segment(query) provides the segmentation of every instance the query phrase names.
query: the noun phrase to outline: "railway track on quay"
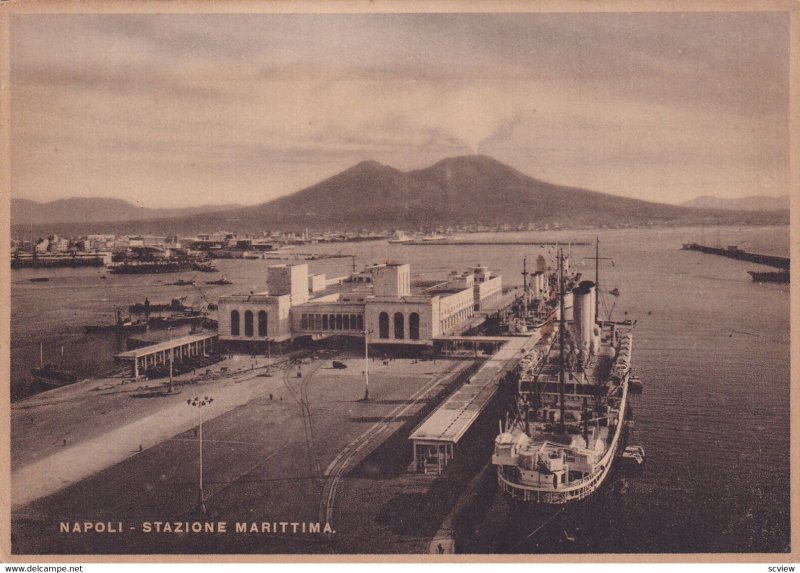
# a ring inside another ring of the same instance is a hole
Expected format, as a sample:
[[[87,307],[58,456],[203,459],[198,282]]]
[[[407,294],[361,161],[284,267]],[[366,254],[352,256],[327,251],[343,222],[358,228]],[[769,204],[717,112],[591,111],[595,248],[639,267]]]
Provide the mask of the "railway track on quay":
[[[403,402],[344,447],[330,463],[324,473],[325,480],[322,492],[319,513],[320,523],[333,523],[336,498],[341,481],[354,464],[361,461],[361,455],[365,449],[386,434],[397,430],[390,427],[391,422],[395,422],[409,410],[423,400],[427,399],[434,390],[444,383],[451,382],[462,376],[467,376],[476,366],[473,362],[472,366],[459,366],[456,370],[438,375]],[[329,537],[329,547],[335,552],[331,537]]]

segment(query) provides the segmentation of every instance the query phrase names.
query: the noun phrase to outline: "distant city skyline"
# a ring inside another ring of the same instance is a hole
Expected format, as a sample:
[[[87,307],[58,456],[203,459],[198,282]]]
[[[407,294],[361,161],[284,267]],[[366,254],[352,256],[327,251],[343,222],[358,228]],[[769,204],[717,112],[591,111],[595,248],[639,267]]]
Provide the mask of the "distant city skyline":
[[[789,194],[789,16],[780,12],[716,13],[251,15],[15,15],[11,16],[11,196],[45,202],[65,197],[112,197],[150,208],[221,203],[255,204],[300,190],[367,159],[405,170],[422,168],[446,157],[476,153],[489,155],[535,178],[638,199],[675,203],[706,195],[725,198]]]

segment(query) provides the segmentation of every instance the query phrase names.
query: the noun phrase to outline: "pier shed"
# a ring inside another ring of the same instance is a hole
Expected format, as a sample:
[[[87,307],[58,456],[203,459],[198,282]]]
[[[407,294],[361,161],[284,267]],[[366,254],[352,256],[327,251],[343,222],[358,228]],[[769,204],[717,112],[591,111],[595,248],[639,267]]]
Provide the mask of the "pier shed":
[[[504,378],[515,369],[526,351],[532,347],[538,339],[538,334],[530,337],[508,337],[503,339],[505,343],[466,383],[457,390],[413,431],[409,438],[413,445],[414,468],[422,473],[431,470],[441,473],[449,462],[454,458],[456,447],[468,431],[491,402]],[[492,342],[499,341],[494,336]]]
[[[215,350],[218,340],[218,333],[202,333],[183,337],[120,353],[115,355],[115,361],[122,362],[127,362],[131,364],[135,378],[139,377],[140,373],[151,367],[169,364],[170,360],[176,362],[197,356],[207,355]]]

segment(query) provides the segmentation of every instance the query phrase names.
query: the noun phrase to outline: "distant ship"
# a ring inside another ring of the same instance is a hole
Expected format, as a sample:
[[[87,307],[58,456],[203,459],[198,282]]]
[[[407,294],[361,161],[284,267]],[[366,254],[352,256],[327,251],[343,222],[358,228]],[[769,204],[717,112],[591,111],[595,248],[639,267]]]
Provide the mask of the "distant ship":
[[[167,283],[168,285],[177,286],[194,286],[196,282],[194,278],[189,280],[181,279],[180,279],[172,283]]]
[[[29,279],[31,283],[32,282],[49,282],[50,279],[47,277],[34,277]]]
[[[787,270],[781,270],[779,271],[769,271],[765,272],[753,271],[747,271],[755,282],[765,282],[790,283],[790,272]]]
[[[639,464],[644,463],[644,451],[639,447],[624,448],[623,439],[631,366],[633,322],[600,321],[597,316],[596,287],[595,282],[583,281],[572,290],[573,318],[570,328],[565,317],[564,257],[562,252],[559,256],[559,307],[558,322],[521,361],[516,399],[518,416],[512,423],[506,423],[496,438],[492,463],[497,466],[497,480],[502,492],[526,502],[545,504],[563,504],[583,499],[597,491],[608,475],[617,457]]]
[[[213,281],[206,281],[206,284],[211,285],[226,285],[233,284],[233,281],[231,281],[224,276],[223,277],[217,280]]]
[[[84,328],[85,333],[110,332],[108,331],[118,332],[126,332],[143,331],[147,329],[148,324],[148,320],[140,320],[134,321],[129,317],[124,319],[119,309],[116,313],[116,322],[112,324],[86,325]]]
[[[164,260],[166,261],[136,262],[125,262],[109,266],[107,271],[112,274],[150,274],[180,272],[192,269],[192,265],[188,262]]]
[[[405,243],[413,241],[413,237],[409,237],[402,231],[394,231],[392,238],[388,240],[389,243],[394,244]]]
[[[193,270],[201,272],[220,272],[212,263],[208,262],[195,262],[192,266]]]

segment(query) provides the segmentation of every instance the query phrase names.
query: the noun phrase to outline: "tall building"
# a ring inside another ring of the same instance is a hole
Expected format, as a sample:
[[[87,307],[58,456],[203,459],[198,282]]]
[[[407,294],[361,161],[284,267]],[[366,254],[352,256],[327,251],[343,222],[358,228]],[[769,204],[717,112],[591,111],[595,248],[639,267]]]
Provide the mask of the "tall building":
[[[493,277],[486,267],[477,267],[474,272],[451,274],[445,282],[428,289],[412,289],[410,265],[403,263],[387,263],[366,268],[371,281],[358,283],[358,289],[338,292],[319,291],[309,277],[307,264],[272,266],[268,268],[266,290],[260,293],[222,296],[219,301],[219,325],[220,341],[232,348],[243,345],[249,348],[264,348],[269,343],[285,342],[300,337],[318,337],[333,335],[367,336],[371,346],[432,346],[435,337],[457,333],[480,310],[497,302],[502,292],[502,277]],[[313,298],[308,297],[310,290],[318,295]]]

